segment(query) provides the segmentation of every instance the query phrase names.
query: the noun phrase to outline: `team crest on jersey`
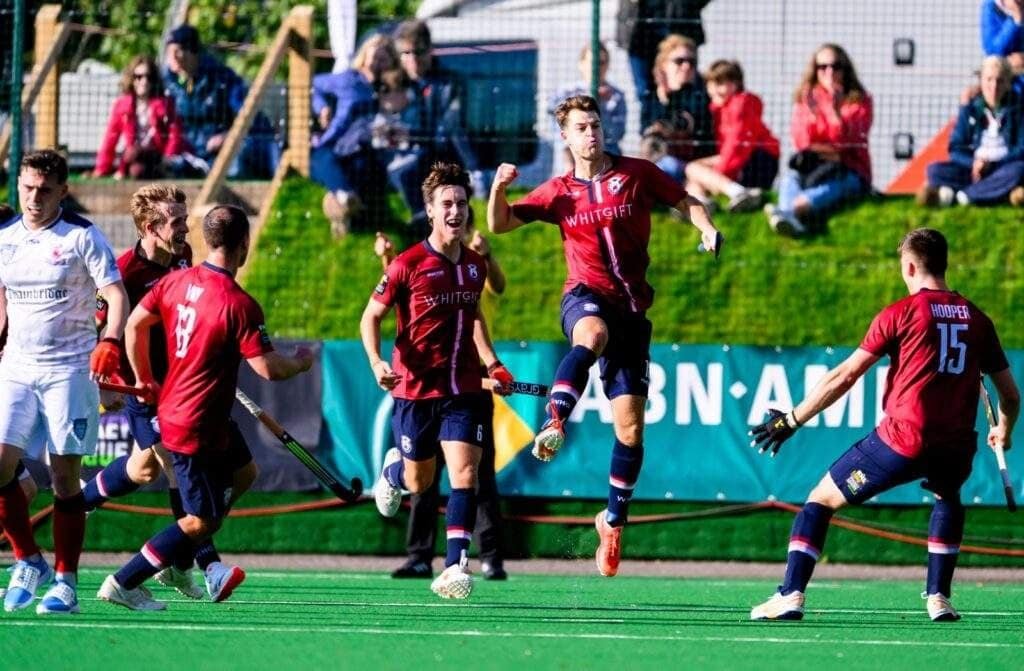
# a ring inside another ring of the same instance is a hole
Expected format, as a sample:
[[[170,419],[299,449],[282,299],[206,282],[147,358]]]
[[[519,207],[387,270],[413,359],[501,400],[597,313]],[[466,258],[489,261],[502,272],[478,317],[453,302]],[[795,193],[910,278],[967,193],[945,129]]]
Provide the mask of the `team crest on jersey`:
[[[479,274],[478,267],[474,264],[470,264],[467,266],[470,277],[474,280],[478,278]]]
[[[588,302],[583,305],[583,311],[588,312],[594,313],[599,311],[599,307],[596,303]]]
[[[374,290],[378,295],[383,295],[387,289],[388,281],[388,275],[384,274],[377,285]]]
[[[63,254],[63,249],[59,246],[54,246],[51,250],[49,258],[49,263],[52,265],[68,265],[68,259]]]
[[[187,269],[190,267],[188,261],[183,258],[179,260],[177,264],[179,269]]]
[[[401,435],[400,445],[402,452],[407,453],[411,453],[412,449],[412,442],[410,437],[406,435]]]
[[[84,440],[87,431],[88,421],[86,418],[75,418],[72,424],[73,428],[73,432],[77,439],[80,441]]]
[[[868,481],[866,475],[860,469],[854,469],[846,480],[846,485],[851,494],[856,494]]]
[[[608,190],[613,196],[619,193],[623,187],[623,179],[619,176],[612,176],[608,181]]]
[[[12,261],[17,249],[16,245],[5,244],[5,245],[0,246],[0,261],[6,264]]]

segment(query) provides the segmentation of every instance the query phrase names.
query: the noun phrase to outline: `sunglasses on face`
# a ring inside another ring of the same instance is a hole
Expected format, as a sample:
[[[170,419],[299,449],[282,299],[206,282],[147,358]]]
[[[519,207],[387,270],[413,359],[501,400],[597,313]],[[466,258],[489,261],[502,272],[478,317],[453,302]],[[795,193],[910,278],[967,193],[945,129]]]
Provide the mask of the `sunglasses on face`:
[[[842,71],[843,67],[837,63],[816,63],[815,68],[820,72],[830,69],[835,72],[836,71]]]
[[[692,65],[696,64],[696,59],[692,57],[678,57],[674,58],[669,61],[677,66],[681,66],[684,64],[688,64]]]
[[[149,74],[147,73],[133,73],[133,79],[137,81],[142,80],[148,80],[149,78]]]

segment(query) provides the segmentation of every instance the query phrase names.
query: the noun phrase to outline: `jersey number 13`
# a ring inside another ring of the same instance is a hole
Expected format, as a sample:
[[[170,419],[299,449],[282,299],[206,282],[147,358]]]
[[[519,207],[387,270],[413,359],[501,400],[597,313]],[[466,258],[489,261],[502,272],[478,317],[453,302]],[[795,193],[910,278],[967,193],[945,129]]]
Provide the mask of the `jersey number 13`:
[[[177,304],[177,319],[174,331],[176,342],[175,356],[178,358],[185,358],[195,326],[196,316],[196,309],[191,306],[181,304]]]

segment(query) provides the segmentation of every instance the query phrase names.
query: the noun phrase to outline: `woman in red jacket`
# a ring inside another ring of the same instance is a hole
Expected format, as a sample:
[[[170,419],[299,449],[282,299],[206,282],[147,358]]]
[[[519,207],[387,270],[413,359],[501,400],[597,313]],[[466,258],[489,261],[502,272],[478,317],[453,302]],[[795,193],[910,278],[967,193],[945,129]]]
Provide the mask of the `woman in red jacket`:
[[[790,160],[790,169],[781,179],[778,206],[769,206],[766,210],[771,228],[782,235],[797,236],[823,228],[826,215],[840,206],[862,198],[870,192],[872,174],[868,143],[868,136],[873,118],[872,99],[859,80],[850,58],[842,48],[834,44],[824,44],[816,50],[796,92],[791,131],[797,153]]]
[[[133,58],[123,73],[121,84],[122,94],[115,100],[105,134],[97,155],[94,177],[112,175],[117,179],[128,177],[135,179],[162,177],[164,158],[184,153],[185,149],[180,122],[176,116],[172,102],[162,94],[158,66],[151,57],[139,55]],[[119,141],[123,148],[120,158],[116,157]]]
[[[718,150],[716,155],[692,161],[686,165],[687,191],[706,202],[708,194],[723,194],[729,197],[728,211],[732,212],[753,210],[761,206],[764,198],[763,191],[770,188],[777,174],[780,150],[779,143],[762,120],[763,103],[759,97],[745,90],[743,72],[738,62],[720,60],[713,63],[705,75]]]

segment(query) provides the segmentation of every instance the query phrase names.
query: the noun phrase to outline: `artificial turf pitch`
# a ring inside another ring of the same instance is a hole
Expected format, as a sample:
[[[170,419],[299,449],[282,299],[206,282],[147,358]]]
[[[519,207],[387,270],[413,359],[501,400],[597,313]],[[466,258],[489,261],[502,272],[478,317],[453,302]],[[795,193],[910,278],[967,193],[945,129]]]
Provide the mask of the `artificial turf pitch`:
[[[81,615],[41,617],[32,609],[0,616],[0,667],[7,669],[181,669],[191,667],[225,669],[508,669],[518,671],[541,669],[759,669],[814,669],[1020,669],[1024,668],[1024,585],[1001,583],[960,583],[953,598],[964,617],[959,623],[932,623],[926,615],[918,581],[852,581],[812,583],[803,622],[750,623],[749,607],[771,594],[776,584],[763,580],[514,575],[505,583],[478,580],[470,600],[458,602],[437,599],[423,580],[391,580],[387,575],[349,572],[252,571],[230,600],[220,604],[186,599],[156,584],[154,596],[169,603],[163,613],[136,613],[97,600],[93,596],[106,572],[90,568],[81,574]]]

